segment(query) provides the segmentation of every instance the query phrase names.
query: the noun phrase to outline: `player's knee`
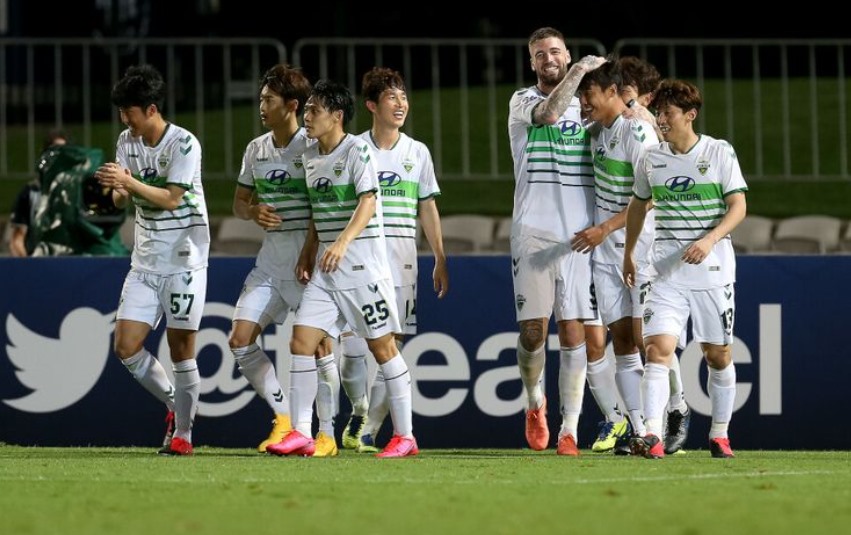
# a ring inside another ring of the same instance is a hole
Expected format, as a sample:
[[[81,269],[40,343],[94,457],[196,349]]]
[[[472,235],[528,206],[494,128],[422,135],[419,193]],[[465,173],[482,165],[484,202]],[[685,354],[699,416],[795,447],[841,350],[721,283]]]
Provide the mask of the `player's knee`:
[[[367,341],[368,347],[375,359],[380,365],[388,361],[399,353],[395,343],[395,340],[392,334],[388,334],[379,338]]]
[[[113,349],[116,356],[121,360],[125,360],[139,353],[143,347],[143,343],[137,343],[132,341],[116,339]]]
[[[732,360],[732,356],[731,347],[728,345],[715,345],[705,344],[704,357],[709,367],[716,369],[723,369],[727,367]]]

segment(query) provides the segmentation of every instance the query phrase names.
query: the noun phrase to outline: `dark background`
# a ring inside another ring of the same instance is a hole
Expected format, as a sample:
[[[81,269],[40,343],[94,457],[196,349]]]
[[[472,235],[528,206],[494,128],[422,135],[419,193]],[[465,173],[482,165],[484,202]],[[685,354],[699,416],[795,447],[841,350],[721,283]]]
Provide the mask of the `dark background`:
[[[555,26],[569,38],[595,38],[610,49],[617,39],[628,37],[703,38],[842,38],[851,36],[846,18],[825,9],[759,9],[741,2],[693,2],[693,12],[688,4],[652,3],[628,4],[602,2],[567,3],[513,4],[514,9],[489,9],[485,11],[463,3],[410,2],[406,10],[393,4],[370,2],[285,2],[250,0],[77,0],[60,3],[47,3],[30,0],[8,0],[8,27],[6,37],[201,37],[260,37],[277,39],[290,48],[297,39],[305,37],[483,37],[524,38],[540,26]]]

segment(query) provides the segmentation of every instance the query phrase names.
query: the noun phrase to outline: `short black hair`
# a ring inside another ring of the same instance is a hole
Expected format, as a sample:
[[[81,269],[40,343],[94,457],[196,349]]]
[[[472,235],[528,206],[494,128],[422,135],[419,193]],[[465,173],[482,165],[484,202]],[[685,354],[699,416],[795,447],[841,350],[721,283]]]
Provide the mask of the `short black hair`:
[[[329,112],[339,111],[343,111],[343,126],[345,127],[352,118],[354,114],[354,101],[351,93],[345,85],[328,80],[321,80],[316,83],[310,95],[323,107]]]
[[[150,105],[155,105],[161,113],[165,99],[165,82],[159,71],[150,65],[143,64],[129,67],[122,79],[118,81],[112,89],[111,98],[113,104],[120,108],[127,108],[137,106],[146,110]]]

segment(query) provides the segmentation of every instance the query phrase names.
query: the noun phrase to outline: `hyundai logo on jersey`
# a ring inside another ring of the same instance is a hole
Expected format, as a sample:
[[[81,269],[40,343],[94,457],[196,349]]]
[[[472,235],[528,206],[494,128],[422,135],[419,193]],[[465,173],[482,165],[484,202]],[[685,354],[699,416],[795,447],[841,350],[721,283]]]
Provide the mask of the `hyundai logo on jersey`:
[[[380,171],[378,174],[378,178],[381,188],[387,188],[392,187],[398,185],[401,181],[401,177],[397,173],[390,171]]]
[[[140,179],[144,182],[151,182],[157,177],[157,173],[156,169],[150,168],[145,168],[140,171]]]
[[[320,177],[313,182],[313,187],[317,192],[322,193],[327,193],[331,191],[332,183],[330,178],[324,177]]]
[[[283,185],[291,179],[291,175],[285,170],[281,169],[273,169],[266,173],[265,177],[271,184],[278,185]]]
[[[578,134],[583,130],[581,124],[571,120],[566,120],[559,123],[561,132],[563,135],[574,136]]]
[[[695,180],[686,176],[676,176],[667,180],[665,184],[668,189],[673,192],[682,193],[689,191],[695,187]]]

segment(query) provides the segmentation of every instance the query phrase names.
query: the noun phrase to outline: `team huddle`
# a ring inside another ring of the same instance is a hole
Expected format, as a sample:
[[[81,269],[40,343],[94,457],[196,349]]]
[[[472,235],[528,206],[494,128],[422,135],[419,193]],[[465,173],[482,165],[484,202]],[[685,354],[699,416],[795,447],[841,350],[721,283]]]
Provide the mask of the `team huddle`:
[[[709,447],[714,457],[733,457],[727,433],[734,403],[735,373],[730,351],[734,314],[735,259],[728,233],[745,217],[745,184],[731,145],[694,132],[692,124],[703,103],[698,89],[687,82],[661,79],[652,66],[634,58],[611,60],[587,55],[571,67],[563,36],[553,28],[542,28],[531,34],[529,49],[537,85],[517,91],[511,99],[508,125],[516,179],[511,249],[518,331],[517,361],[527,400],[525,439],[533,450],[546,450],[550,441],[543,387],[544,343],[550,316],[554,313],[561,347],[558,385],[562,423],[557,442],[557,454],[579,456],[577,431],[586,381],[605,419],[591,450],[660,458],[683,447],[690,414],[683,395],[676,350],[691,318],[693,339],[701,343],[708,364],[712,419]],[[260,78],[260,120],[269,131],[248,143],[233,200],[233,214],[262,226],[266,236],[235,307],[229,342],[237,367],[274,414],[272,433],[257,448],[272,455],[338,456],[334,427],[342,387],[353,409],[342,435],[342,447],[384,458],[408,457],[420,452],[413,433],[411,379],[402,352],[405,336],[416,334],[417,228],[419,224],[434,256],[433,290],[443,298],[450,282],[435,199],[440,193],[428,147],[401,132],[409,110],[405,82],[395,70],[376,66],[362,77],[362,96],[373,121],[370,129],[356,136],[345,130],[354,113],[354,100],[347,87],[324,79],[312,86],[301,70],[279,63]],[[116,318],[114,351],[137,381],[167,407],[167,430],[160,454],[192,455],[192,430],[201,385],[194,348],[205,302],[210,231],[201,178],[201,145],[192,133],[163,119],[164,80],[152,66],[132,66],[112,90],[112,100],[127,128],[118,138],[115,162],[103,165],[95,175],[119,207],[136,205],[135,243]],[[294,311],[288,397],[271,361],[256,340],[269,324],[282,322]],[[164,315],[175,384],[143,343]],[[393,429],[391,441],[380,448],[375,439],[389,412]],[[370,352],[378,365],[370,386],[365,358]],[[610,332],[616,358],[612,364],[603,351]],[[339,360],[333,353],[332,340],[338,340]],[[319,425],[313,436],[314,407]]]
[[[727,434],[735,396],[735,369],[731,357],[734,304],[735,258],[729,234],[746,215],[745,182],[731,145],[693,131],[693,123],[703,103],[698,88],[680,79],[660,81],[656,69],[636,58],[613,60],[588,55],[568,69],[570,58],[561,33],[550,27],[533,32],[528,45],[537,85],[514,92],[510,103],[509,126],[516,182],[511,248],[516,310],[520,333],[517,349],[518,364],[527,397],[526,438],[531,449],[542,450],[548,446],[547,403],[541,384],[544,365],[544,340],[550,315],[555,315],[561,347],[558,384],[562,422],[557,441],[558,454],[577,456],[577,427],[586,381],[605,419],[592,449],[658,458],[681,449],[688,428],[689,410],[684,401],[676,347],[685,343],[687,322],[691,319],[693,340],[701,344],[709,370],[708,389],[713,412],[708,446],[713,457],[734,457]],[[611,335],[615,358],[614,369],[603,353],[607,330]]]

